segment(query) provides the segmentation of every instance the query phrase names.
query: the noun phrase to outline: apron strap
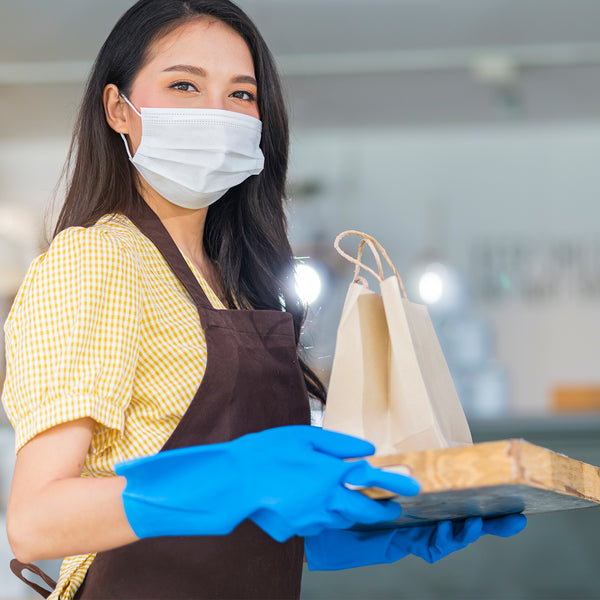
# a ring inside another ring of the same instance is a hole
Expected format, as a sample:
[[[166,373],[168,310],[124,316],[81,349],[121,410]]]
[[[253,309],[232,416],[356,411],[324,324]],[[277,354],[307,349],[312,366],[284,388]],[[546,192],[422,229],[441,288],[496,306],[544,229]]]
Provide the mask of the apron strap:
[[[212,310],[212,306],[200,284],[187,264],[179,249],[157,215],[145,202],[141,200],[142,204],[137,210],[125,214],[136,226],[157,248],[194,301],[197,307]]]
[[[10,563],[10,570],[20,579],[44,598],[48,598],[52,592],[56,587],[57,583],[49,576],[37,566],[31,563],[27,564],[21,562],[14,558]],[[28,580],[23,573],[24,570],[28,570],[37,575],[49,586],[52,587],[50,591],[33,582]]]

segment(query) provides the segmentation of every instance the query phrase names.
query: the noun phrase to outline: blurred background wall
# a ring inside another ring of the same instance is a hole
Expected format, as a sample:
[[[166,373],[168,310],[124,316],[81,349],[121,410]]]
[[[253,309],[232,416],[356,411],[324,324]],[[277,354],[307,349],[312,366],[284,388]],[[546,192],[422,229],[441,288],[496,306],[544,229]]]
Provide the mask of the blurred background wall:
[[[353,269],[332,250],[333,238],[345,228],[367,231],[383,244],[405,280],[412,300],[427,302],[476,440],[521,437],[600,465],[600,371],[600,168],[600,2],[583,0],[239,0],[256,21],[279,63],[290,111],[292,140],[288,206],[290,234],[296,254],[319,273],[323,289],[311,305],[304,335],[309,359],[327,381],[341,306]],[[85,78],[98,49],[120,15],[132,3],[127,0],[0,0],[0,317],[3,321],[29,261],[43,249],[52,219],[50,201],[62,167]],[[517,542],[488,541],[432,568],[407,560],[394,566],[335,574],[305,574],[304,595],[308,598],[598,598],[598,549],[591,536],[600,530],[597,509],[578,514],[535,518]],[[10,427],[4,427],[4,499],[10,475]],[[24,592],[7,575],[0,597],[19,597]]]

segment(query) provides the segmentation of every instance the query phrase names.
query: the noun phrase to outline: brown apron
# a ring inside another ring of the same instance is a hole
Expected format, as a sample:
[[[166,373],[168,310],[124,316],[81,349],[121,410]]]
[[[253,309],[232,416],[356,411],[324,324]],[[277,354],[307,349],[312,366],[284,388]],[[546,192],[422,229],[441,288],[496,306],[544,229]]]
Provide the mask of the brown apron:
[[[214,309],[170,236],[155,213],[145,205],[141,213],[129,216],[139,230],[154,243],[196,304],[206,339],[208,359],[202,382],[184,416],[161,450],[229,441],[245,434],[279,426],[311,423],[308,395],[299,363],[291,314],[283,311],[233,310]],[[303,538],[294,537],[283,543],[277,542],[249,520],[245,520],[230,535],[149,538],[96,555],[75,598],[84,600],[101,599],[151,600],[186,599],[276,599],[299,598],[304,550]]]

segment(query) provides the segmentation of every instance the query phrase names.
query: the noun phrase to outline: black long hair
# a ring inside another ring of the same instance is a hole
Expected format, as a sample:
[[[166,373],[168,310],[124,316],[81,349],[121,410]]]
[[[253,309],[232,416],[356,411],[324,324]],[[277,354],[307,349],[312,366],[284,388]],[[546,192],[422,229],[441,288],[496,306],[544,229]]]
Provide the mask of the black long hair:
[[[106,85],[114,84],[127,96],[137,74],[149,58],[149,51],[153,43],[184,23],[204,15],[224,22],[244,39],[252,55],[258,86],[258,107],[262,122],[261,148],[265,158],[264,170],[228,191],[220,200],[209,207],[202,241],[207,255],[219,265],[222,281],[230,305],[235,297],[254,309],[286,310],[292,314],[298,348],[302,352],[299,340],[306,311],[295,290],[293,273],[294,261],[287,235],[287,224],[283,208],[289,144],[288,121],[279,78],[272,55],[255,25],[239,7],[229,0],[140,0],[122,16],[101,48],[89,78],[76,124],[65,171],[66,197],[54,231],[54,236],[69,226],[89,227],[105,214],[128,213],[143,201],[138,191],[136,173],[128,158],[121,138],[106,122],[102,93]],[[299,356],[309,394],[324,402],[326,393],[323,383]]]

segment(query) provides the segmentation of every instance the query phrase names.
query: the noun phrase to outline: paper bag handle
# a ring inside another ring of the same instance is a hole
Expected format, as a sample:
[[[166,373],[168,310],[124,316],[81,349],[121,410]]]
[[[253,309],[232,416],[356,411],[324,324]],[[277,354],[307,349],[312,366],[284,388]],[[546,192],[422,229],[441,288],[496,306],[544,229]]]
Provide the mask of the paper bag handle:
[[[361,268],[371,273],[380,283],[384,281],[383,271],[379,251],[383,257],[391,268],[399,283],[402,296],[407,299],[407,295],[402,280],[397,271],[383,247],[373,237],[361,232],[353,230],[348,230],[339,234],[334,241],[334,246],[338,253],[350,262],[356,265],[353,280],[355,282],[360,281],[368,288],[366,280],[358,275]],[[340,249],[340,245],[341,239],[348,235],[356,235],[362,237],[359,247],[356,259]],[[362,255],[365,243],[369,246],[375,258],[379,273],[377,273],[372,269],[361,262]]]

